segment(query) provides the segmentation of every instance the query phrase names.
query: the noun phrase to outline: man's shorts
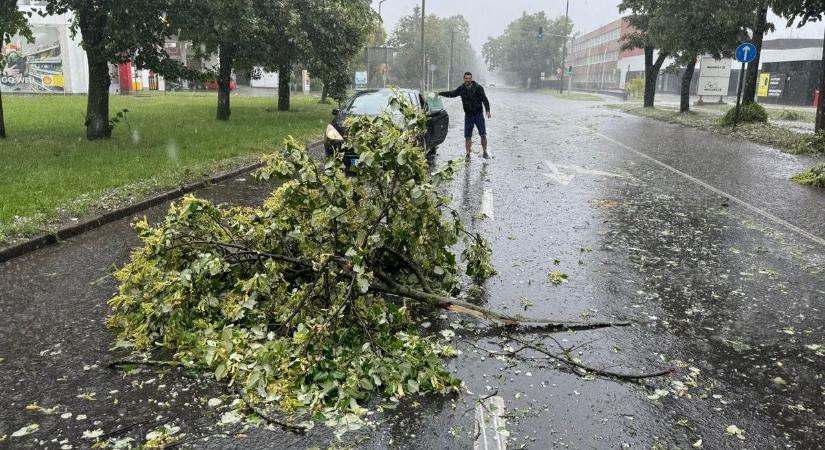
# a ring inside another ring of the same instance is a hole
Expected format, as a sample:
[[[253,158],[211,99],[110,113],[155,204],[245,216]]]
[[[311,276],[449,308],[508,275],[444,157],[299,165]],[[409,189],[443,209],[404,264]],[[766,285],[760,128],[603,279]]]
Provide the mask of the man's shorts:
[[[483,111],[475,115],[465,115],[465,139],[470,139],[472,136],[474,126],[477,127],[480,136],[486,136],[486,125]]]

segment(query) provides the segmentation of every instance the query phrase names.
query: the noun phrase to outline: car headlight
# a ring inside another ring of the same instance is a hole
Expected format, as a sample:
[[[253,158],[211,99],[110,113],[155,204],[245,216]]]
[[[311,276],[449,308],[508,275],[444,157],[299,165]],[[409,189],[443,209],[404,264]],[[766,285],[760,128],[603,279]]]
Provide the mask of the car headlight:
[[[335,141],[342,141],[344,140],[342,136],[335,127],[331,124],[330,123],[327,127],[326,132],[326,136],[328,140]]]

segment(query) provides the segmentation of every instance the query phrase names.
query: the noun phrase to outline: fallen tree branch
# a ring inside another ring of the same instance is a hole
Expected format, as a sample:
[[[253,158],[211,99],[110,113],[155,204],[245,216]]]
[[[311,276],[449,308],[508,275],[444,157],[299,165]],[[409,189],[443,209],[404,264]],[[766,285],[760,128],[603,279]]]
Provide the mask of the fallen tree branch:
[[[412,271],[418,280],[421,284],[425,292],[429,293],[433,292],[425,275],[420,267],[404,255],[390,248],[386,247],[382,247],[383,250],[399,259],[401,261]]]
[[[126,358],[125,359],[115,360],[108,363],[108,368],[118,368],[123,366],[136,365],[162,367],[178,367],[200,369],[201,367],[194,365],[189,366],[181,362],[177,361],[153,360],[146,360]]]
[[[596,368],[574,360],[568,355],[561,355],[555,354],[541,347],[529,342],[511,335],[506,335],[506,338],[520,344],[525,348],[530,349],[545,355],[550,358],[571,366],[593,374],[628,381],[634,381],[665,376],[675,372],[676,368],[671,368],[649,373],[624,373],[616,372],[602,368]]]
[[[280,427],[288,431],[300,434],[305,434],[308,429],[307,427],[274,416],[270,413],[259,407],[250,403],[246,398],[244,393],[239,387],[235,390],[239,396],[239,398],[243,400],[246,407],[264,420],[269,423]]]
[[[610,327],[630,326],[630,322],[564,322],[548,319],[516,317],[503,314],[466,302],[450,297],[415,290],[395,283],[384,274],[375,274],[384,283],[373,283],[372,288],[375,292],[421,301],[441,307],[450,311],[475,317],[481,319],[489,320],[500,325],[509,326],[526,326],[567,330],[592,329]]]

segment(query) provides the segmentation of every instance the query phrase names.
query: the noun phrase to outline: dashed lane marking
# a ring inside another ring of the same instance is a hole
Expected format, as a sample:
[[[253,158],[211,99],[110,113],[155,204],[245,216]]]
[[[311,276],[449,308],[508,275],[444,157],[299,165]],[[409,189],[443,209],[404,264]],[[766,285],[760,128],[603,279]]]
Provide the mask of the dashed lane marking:
[[[492,189],[486,189],[483,194],[482,200],[481,211],[485,216],[492,220],[496,219],[495,218],[494,209],[494,197]]]
[[[494,396],[478,402],[476,406],[474,437],[475,436],[474,450],[506,450],[507,437],[509,434],[506,429],[506,419],[503,417],[505,412],[503,397],[498,396]]]

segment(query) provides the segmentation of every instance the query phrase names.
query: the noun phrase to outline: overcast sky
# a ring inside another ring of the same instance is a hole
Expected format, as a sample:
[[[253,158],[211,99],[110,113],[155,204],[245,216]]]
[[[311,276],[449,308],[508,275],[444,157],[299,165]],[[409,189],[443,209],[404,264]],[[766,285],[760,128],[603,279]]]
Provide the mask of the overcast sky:
[[[478,52],[489,36],[496,36],[502,33],[508,24],[525,12],[531,13],[543,10],[551,17],[565,14],[565,0],[427,0],[427,13],[445,17],[462,14],[470,24],[473,45]],[[620,17],[617,7],[619,0],[570,0],[570,16],[575,26],[575,32],[583,34],[593,30]],[[390,33],[400,17],[411,14],[414,7],[421,4],[421,0],[387,0],[382,7],[382,15]],[[777,26],[777,32],[767,38],[791,37],[822,38],[824,25],[820,24],[811,25],[802,30],[785,29],[783,20],[777,18],[774,22]],[[373,0],[373,7],[378,9],[378,0]]]

